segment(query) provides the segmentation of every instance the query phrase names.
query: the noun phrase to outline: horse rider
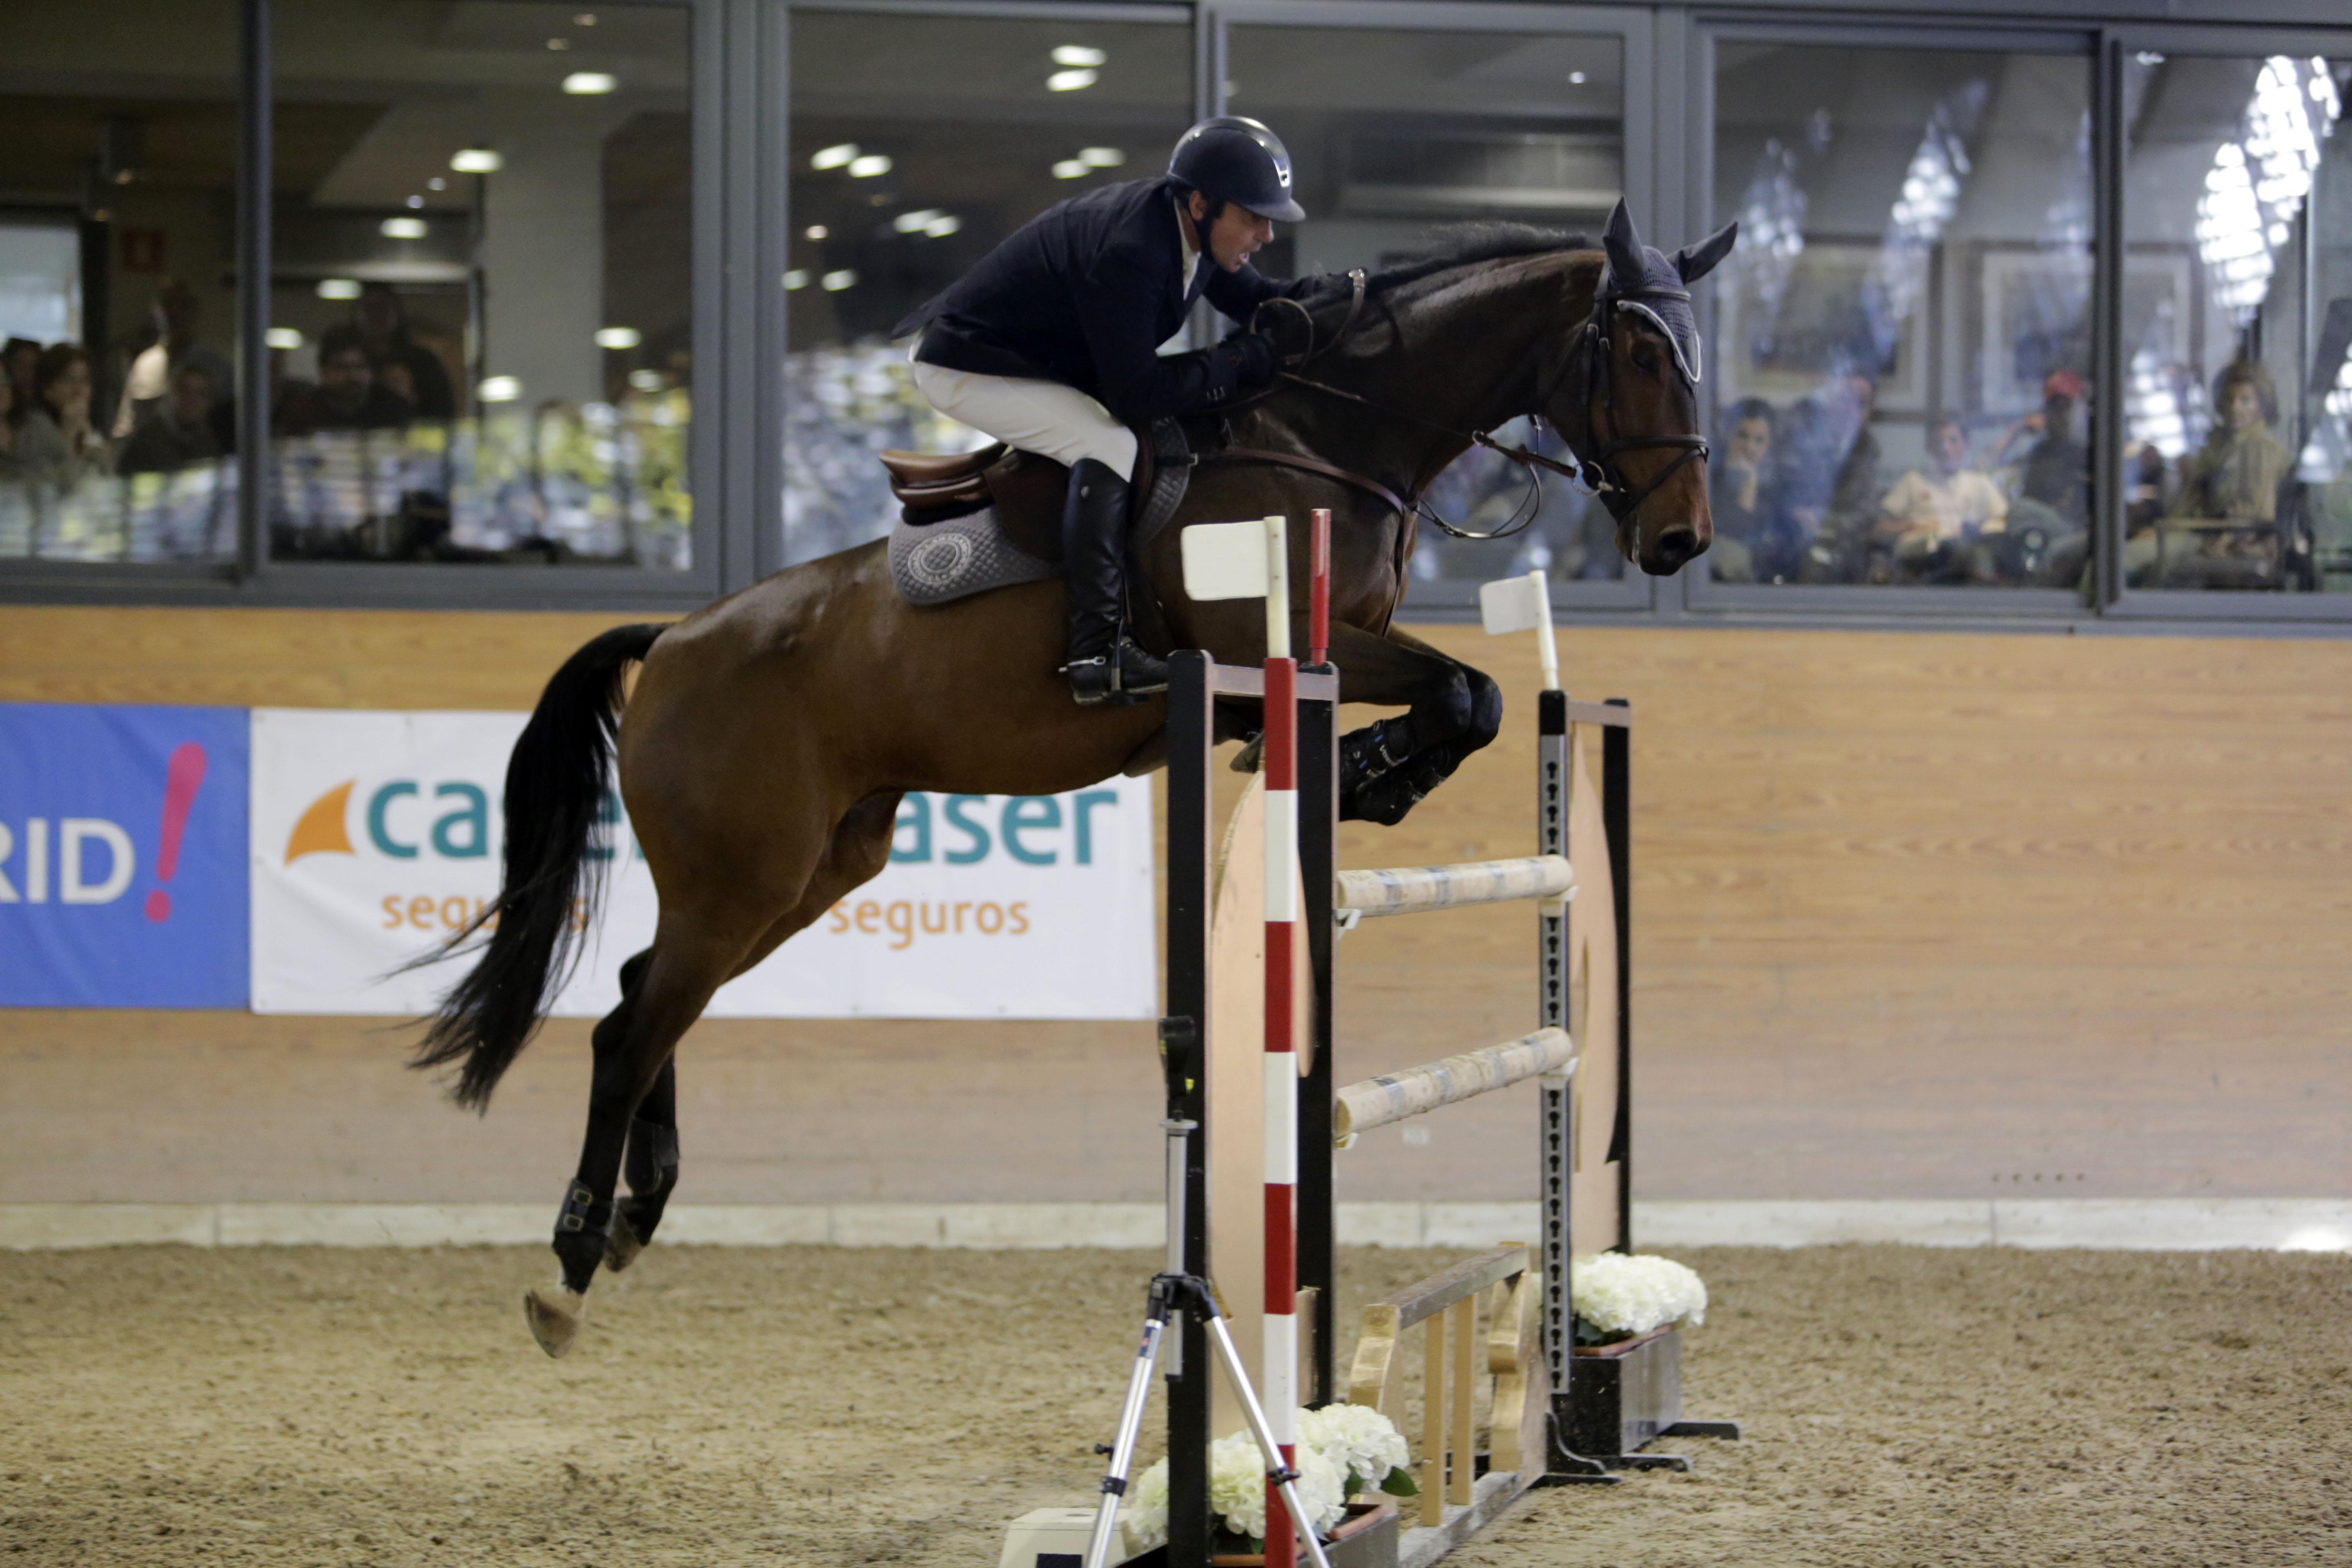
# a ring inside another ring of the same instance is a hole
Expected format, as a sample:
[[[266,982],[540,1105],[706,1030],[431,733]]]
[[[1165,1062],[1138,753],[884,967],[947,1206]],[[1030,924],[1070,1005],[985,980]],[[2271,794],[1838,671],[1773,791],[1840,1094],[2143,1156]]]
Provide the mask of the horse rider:
[[[1107,184],[1054,206],[1007,237],[969,272],[898,326],[894,336],[922,331],[912,357],[915,385],[938,411],[1015,447],[1063,462],[1071,469],[1060,531],[1066,591],[1068,676],[1077,703],[1125,705],[1166,689],[1166,665],[1133,641],[1126,624],[1126,533],[1139,444],[1133,430],[1164,416],[1213,410],[1270,384],[1280,365],[1276,343],[1265,334],[1243,329],[1204,351],[1163,355],[1155,351],[1181,328],[1195,299],[1202,298],[1244,325],[1265,300],[1307,294],[1313,282],[1268,280],[1250,265],[1250,257],[1272,239],[1274,221],[1301,222],[1287,151],[1271,130],[1251,119],[1218,116],[1195,124],[1177,142],[1164,176]]]

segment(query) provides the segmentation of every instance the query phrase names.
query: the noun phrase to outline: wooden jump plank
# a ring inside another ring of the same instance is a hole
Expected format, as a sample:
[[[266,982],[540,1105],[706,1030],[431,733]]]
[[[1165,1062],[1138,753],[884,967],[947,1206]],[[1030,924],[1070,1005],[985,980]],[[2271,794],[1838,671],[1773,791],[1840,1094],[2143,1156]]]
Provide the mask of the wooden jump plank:
[[[1548,855],[1425,867],[1339,871],[1334,901],[1340,911],[1353,911],[1365,918],[1530,899],[1558,899],[1570,893],[1574,876],[1565,857]]]
[[[1401,1331],[1493,1285],[1517,1276],[1529,1267],[1528,1247],[1513,1243],[1476,1256],[1384,1299],[1375,1306],[1394,1310],[1397,1329]]]
[[[1440,1061],[1345,1086],[1335,1096],[1333,1131],[1337,1145],[1344,1147],[1357,1133],[1478,1096],[1567,1066],[1576,1058],[1576,1050],[1566,1031],[1553,1027],[1538,1030],[1521,1039],[1450,1057]]]

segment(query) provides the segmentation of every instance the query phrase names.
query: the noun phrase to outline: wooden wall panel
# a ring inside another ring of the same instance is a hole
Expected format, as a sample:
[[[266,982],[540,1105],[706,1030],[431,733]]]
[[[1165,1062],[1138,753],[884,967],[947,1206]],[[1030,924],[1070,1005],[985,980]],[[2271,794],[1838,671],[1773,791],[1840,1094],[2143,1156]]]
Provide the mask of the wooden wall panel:
[[[1560,654],[1573,694],[1634,700],[1637,1186],[1645,1196],[1959,1196],[2036,1191],[2075,1196],[2345,1194],[2352,1184],[2352,641],[1700,630],[1566,630]],[[557,1189],[585,1081],[573,1027],[559,1026],[504,1114],[530,1121],[525,1139],[471,1128],[386,1064],[399,1043],[368,1021],[39,1013],[0,1015],[0,1076],[13,1149],[0,1196],[542,1197]],[[1157,1194],[1150,1031],[1135,1026],[777,1023],[704,1025],[687,1045],[688,1178],[698,1202],[1081,1195],[1148,1199]],[[33,609],[0,610],[0,700],[146,701],[405,708],[525,708],[563,655],[624,615]],[[1534,1023],[1531,915],[1502,908],[1368,923],[1341,944],[1340,1047],[1350,1072],[1381,1070],[1520,1032]],[[1341,863],[1362,866],[1516,855],[1532,848],[1532,641],[1434,626],[1429,638],[1496,674],[1511,703],[1504,738],[1396,830],[1347,829]],[[1523,1196],[1534,1106],[1507,1094],[1432,1120],[1426,1146],[1383,1129],[1348,1157],[1349,1197]],[[138,1121],[126,1102],[157,1096],[183,1108],[170,1149],[105,1156]],[[986,1115],[964,1118],[947,1085],[971,1089]]]

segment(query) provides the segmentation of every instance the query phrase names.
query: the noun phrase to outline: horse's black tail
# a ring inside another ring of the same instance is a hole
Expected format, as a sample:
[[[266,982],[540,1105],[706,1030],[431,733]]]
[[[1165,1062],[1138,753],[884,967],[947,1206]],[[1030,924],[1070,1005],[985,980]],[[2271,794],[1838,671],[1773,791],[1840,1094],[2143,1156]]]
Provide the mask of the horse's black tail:
[[[617,732],[622,678],[627,664],[643,659],[667,626],[635,625],[607,630],[576,651],[551,679],[510,756],[504,789],[505,837],[501,889],[496,900],[457,939],[487,927],[489,934],[476,966],[445,995],[410,1065],[422,1069],[463,1061],[452,1095],[460,1105],[485,1110],[496,1083],[535,1032],[549,996],[567,978],[599,893],[603,862],[588,856],[591,835],[604,814],[606,782]]]

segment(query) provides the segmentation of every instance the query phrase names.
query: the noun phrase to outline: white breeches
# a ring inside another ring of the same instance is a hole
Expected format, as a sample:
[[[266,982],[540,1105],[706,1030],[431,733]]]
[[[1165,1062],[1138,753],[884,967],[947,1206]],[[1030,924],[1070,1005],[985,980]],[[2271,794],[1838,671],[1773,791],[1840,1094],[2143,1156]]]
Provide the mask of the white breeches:
[[[1074,388],[1046,380],[1008,378],[960,371],[918,361],[911,365],[916,387],[938,412],[989,435],[1011,447],[1074,466],[1080,458],[1094,458],[1131,481],[1138,456],[1137,439],[1099,402]]]

